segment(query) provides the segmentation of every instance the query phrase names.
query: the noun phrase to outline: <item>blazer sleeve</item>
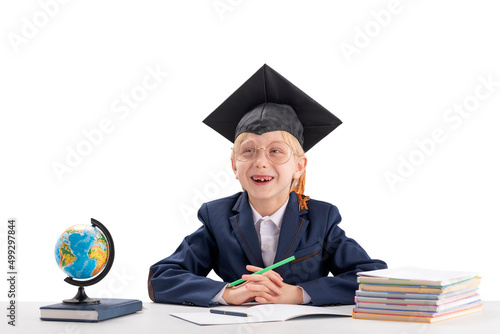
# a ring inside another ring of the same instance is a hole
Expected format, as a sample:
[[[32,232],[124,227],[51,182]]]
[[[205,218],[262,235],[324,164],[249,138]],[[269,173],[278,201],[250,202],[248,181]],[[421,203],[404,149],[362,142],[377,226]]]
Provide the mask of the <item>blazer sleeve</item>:
[[[214,263],[218,257],[218,248],[214,237],[207,224],[209,220],[207,206],[205,203],[200,209],[198,213],[198,217],[204,225],[197,230],[185,238],[175,252],[170,256],[151,266],[148,281],[149,296],[154,302],[203,306],[210,306],[214,304],[211,300],[227,283],[216,281],[206,277],[214,266]]]
[[[358,288],[357,277],[356,272],[388,268],[386,263],[380,260],[371,259],[362,247],[353,239],[347,237],[342,229],[337,225],[341,222],[341,217],[336,207],[332,206],[328,215],[328,231],[323,246],[323,259],[325,268],[334,275],[318,278],[314,280],[298,284],[308,293],[311,298],[312,305],[345,304],[354,304],[354,300],[355,292]]]

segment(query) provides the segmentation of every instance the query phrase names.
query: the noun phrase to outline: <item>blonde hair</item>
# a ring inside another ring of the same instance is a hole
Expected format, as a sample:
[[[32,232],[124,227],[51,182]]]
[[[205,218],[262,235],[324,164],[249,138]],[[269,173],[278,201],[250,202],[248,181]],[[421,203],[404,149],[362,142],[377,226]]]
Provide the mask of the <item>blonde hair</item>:
[[[305,185],[306,171],[305,168],[299,179],[293,179],[291,180],[289,193],[295,192],[298,198],[299,204],[299,210],[302,210],[303,208],[307,209],[307,202],[310,198],[304,195],[305,189]],[[301,145],[297,139],[293,135],[286,131],[279,131],[283,137],[283,141],[287,143],[291,148],[294,154],[294,158],[297,163],[299,158],[305,155],[305,153]],[[242,133],[235,139],[232,151],[231,158],[235,162],[235,152],[239,151],[240,146],[246,137],[248,133]]]

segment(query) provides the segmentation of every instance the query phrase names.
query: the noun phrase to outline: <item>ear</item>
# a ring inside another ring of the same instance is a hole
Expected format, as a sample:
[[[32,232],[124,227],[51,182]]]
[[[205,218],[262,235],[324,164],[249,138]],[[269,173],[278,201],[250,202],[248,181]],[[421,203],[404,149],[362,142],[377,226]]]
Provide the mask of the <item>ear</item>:
[[[300,177],[304,172],[306,168],[307,163],[307,159],[305,155],[298,158],[297,167],[296,171],[294,172],[293,177],[295,179],[299,179]]]
[[[231,163],[232,169],[235,175],[236,179],[238,179],[237,173],[236,164],[233,158],[231,158]]]

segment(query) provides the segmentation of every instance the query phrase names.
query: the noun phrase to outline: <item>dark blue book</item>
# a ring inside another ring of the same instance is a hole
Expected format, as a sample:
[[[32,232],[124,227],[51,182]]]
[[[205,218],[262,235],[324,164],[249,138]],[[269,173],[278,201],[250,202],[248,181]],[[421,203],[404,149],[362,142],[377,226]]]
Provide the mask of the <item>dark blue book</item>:
[[[61,303],[40,307],[40,320],[53,321],[64,321],[87,322],[97,322],[137,312],[142,310],[142,303],[140,300],[130,299],[114,299],[102,298],[100,304],[90,305],[71,305]]]

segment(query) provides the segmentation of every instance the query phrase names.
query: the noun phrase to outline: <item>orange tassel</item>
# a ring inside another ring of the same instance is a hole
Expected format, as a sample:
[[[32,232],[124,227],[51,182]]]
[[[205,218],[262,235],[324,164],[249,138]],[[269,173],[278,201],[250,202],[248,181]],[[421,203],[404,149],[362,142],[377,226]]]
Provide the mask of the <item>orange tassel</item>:
[[[299,211],[303,210],[304,208],[308,211],[307,202],[310,198],[309,196],[305,196],[304,194],[305,190],[305,170],[300,178],[297,185],[294,186],[291,191],[295,192],[298,198],[299,206]]]

